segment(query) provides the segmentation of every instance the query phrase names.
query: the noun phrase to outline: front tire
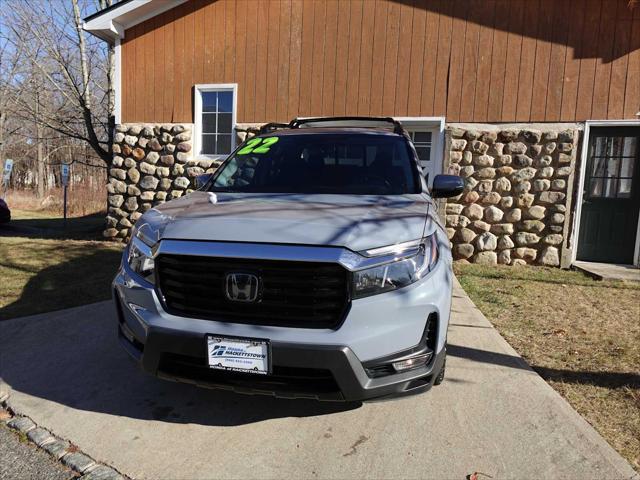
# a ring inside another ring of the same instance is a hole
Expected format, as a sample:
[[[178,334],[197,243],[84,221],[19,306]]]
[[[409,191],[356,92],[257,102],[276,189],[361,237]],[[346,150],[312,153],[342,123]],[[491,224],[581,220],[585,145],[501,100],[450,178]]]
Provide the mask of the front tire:
[[[446,359],[446,355],[441,369],[434,381],[435,386],[439,385],[443,382],[445,375]]]

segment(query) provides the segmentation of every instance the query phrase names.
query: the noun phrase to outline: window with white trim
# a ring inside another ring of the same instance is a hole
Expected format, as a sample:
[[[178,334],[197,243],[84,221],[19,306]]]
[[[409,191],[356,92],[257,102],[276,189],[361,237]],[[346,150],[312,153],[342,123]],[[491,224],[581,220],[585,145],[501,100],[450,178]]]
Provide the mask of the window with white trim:
[[[197,136],[196,153],[202,156],[218,157],[226,156],[232,152],[235,147],[235,135],[234,130],[236,115],[235,109],[236,103],[236,90],[235,85],[195,85],[195,121]]]

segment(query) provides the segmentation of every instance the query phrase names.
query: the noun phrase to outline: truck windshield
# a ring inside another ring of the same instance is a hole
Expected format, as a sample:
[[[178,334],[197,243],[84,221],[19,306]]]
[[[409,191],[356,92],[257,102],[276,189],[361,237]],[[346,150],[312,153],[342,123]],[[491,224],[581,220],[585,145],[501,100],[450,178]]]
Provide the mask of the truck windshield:
[[[229,158],[216,174],[209,190],[216,192],[238,192],[331,194],[396,195],[420,192],[418,172],[405,139],[396,136],[359,133],[332,134],[322,133],[305,133],[296,135],[266,136],[252,138]]]

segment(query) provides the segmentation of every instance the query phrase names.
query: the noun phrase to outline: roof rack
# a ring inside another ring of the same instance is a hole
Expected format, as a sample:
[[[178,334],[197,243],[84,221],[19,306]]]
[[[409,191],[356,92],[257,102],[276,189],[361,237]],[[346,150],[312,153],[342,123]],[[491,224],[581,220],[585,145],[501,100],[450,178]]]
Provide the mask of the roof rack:
[[[299,128],[305,125],[310,126],[315,123],[319,126],[336,126],[357,128],[358,127],[385,127],[385,126],[393,128],[394,133],[403,134],[407,134],[401,123],[391,117],[375,117],[353,116],[346,116],[342,117],[324,117],[302,118],[294,118],[288,125],[289,128]],[[362,123],[358,125],[331,125],[331,123],[350,122],[352,121]],[[366,123],[371,123],[374,125],[366,125]]]
[[[290,124],[280,123],[275,122],[271,122],[261,126],[258,130],[258,135],[269,133],[279,129],[290,128]]]

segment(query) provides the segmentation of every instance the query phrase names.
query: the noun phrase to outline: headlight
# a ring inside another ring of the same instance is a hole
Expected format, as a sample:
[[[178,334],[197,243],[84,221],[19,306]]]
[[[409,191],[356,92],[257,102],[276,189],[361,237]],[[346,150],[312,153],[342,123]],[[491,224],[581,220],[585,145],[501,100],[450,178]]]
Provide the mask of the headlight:
[[[132,233],[134,233],[129,246],[127,262],[132,270],[150,283],[154,283],[154,261],[151,246],[147,245],[145,241],[146,239],[143,233],[145,229],[140,229]]]
[[[418,253],[413,256],[367,269],[354,272],[353,277],[353,298],[360,298],[386,292],[407,286],[417,281],[433,269],[438,259],[437,241],[434,234],[423,240],[418,249]]]

